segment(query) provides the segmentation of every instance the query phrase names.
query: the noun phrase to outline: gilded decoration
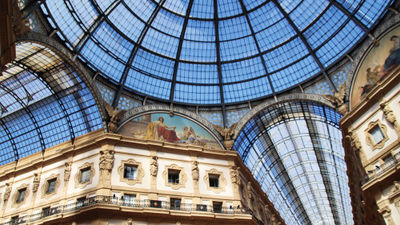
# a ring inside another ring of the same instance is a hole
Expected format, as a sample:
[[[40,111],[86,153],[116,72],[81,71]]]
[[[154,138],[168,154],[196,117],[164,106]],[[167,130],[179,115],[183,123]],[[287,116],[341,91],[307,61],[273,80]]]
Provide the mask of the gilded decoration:
[[[123,115],[124,113],[125,115],[126,110],[119,110],[119,108],[118,106],[114,108],[105,101],[102,102],[104,102],[104,106],[106,110],[109,117],[108,127],[108,131],[112,133],[116,133],[118,128],[118,123]]]
[[[29,195],[29,184],[23,183],[25,184],[22,184],[17,188],[12,197],[12,202],[11,206],[14,208],[17,208],[24,204]],[[21,189],[25,189],[25,194],[23,200],[19,202],[17,202],[17,200],[19,196],[20,190],[23,190]]]
[[[370,147],[371,145],[372,150],[383,148],[383,147],[388,139],[387,130],[386,125],[382,124],[379,120],[371,122],[368,124],[368,128],[364,131],[365,133],[366,138],[366,142]],[[383,139],[376,143],[375,142],[371,132],[372,132],[374,128],[375,130],[378,126],[379,128],[382,133],[383,137]]]
[[[337,107],[338,111],[341,115],[345,115],[348,111],[347,105],[345,103],[345,97],[346,85],[345,83],[341,85],[338,91],[339,92],[334,92],[334,95],[324,95],[324,97],[334,105]]]
[[[48,197],[56,194],[58,189],[60,185],[60,174],[52,174],[52,175],[46,178],[44,183],[43,184],[41,190],[43,199]],[[55,179],[55,187],[53,192],[48,193],[49,183],[50,180],[52,180]]]
[[[187,176],[185,172],[184,173],[184,168],[179,166],[175,164],[173,164],[165,166],[165,168],[162,174],[165,181],[165,186],[170,187],[175,190],[185,187],[187,179]],[[168,177],[168,170],[172,170],[179,171],[179,182],[177,183],[173,183],[169,182]]]
[[[221,193],[219,192],[225,191],[226,186],[227,182],[225,177],[222,171],[218,171],[217,169],[213,168],[209,170],[204,171],[206,175],[203,178],[204,181],[208,190],[212,191],[216,193]],[[210,186],[209,177],[211,175],[218,175],[219,177],[219,183],[218,187],[212,187]]]
[[[75,188],[83,188],[92,183],[95,172],[94,168],[94,164],[93,162],[91,163],[87,162],[85,163],[79,167],[77,172],[75,175]],[[83,170],[87,168],[91,169],[90,170],[90,176],[89,180],[85,182],[81,182],[82,170]]]
[[[126,160],[122,160],[121,163],[120,167],[118,168],[118,172],[120,176],[120,181],[130,185],[140,184],[141,183],[144,176],[144,171],[140,162],[138,162],[131,158],[131,159]],[[124,178],[124,171],[125,165],[136,166],[137,168],[136,177],[137,178],[133,179]]]
[[[213,125],[213,126],[224,138],[224,145],[227,150],[232,150],[233,144],[234,146],[234,141],[232,140],[232,136],[234,136],[235,132],[235,130],[237,123],[233,123],[229,128],[225,126],[226,127],[222,127],[217,125]]]

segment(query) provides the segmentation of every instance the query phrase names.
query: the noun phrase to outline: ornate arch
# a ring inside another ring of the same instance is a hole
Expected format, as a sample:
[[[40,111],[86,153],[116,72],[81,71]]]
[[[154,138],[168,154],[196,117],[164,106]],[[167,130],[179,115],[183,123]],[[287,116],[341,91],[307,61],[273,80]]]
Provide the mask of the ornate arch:
[[[312,101],[320,103],[324,105],[326,105],[332,108],[336,108],[332,104],[332,103],[327,100],[321,95],[310,94],[302,93],[294,93],[292,94],[288,94],[277,98],[277,100],[273,99],[271,99],[267,100],[253,108],[243,117],[239,120],[234,133],[235,133],[234,140],[236,141],[237,136],[249,120],[259,113],[260,112],[269,107],[283,102],[298,101],[306,100],[307,101]]]
[[[76,57],[65,47],[54,39],[39,33],[35,32],[27,32],[18,38],[17,42],[24,42],[24,41],[37,43],[49,48],[76,70],[77,73],[82,80],[90,91],[98,107],[101,117],[103,124],[104,131],[108,131],[106,125],[107,113],[104,107],[104,104],[100,93],[97,87],[93,84],[93,80],[90,72],[80,61],[75,59]]]

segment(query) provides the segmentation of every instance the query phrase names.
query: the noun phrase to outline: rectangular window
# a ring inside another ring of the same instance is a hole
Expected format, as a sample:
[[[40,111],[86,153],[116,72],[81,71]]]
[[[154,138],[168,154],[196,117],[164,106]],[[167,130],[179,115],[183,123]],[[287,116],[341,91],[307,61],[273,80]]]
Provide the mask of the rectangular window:
[[[213,211],[216,213],[221,213],[222,211],[222,202],[213,202]]]
[[[81,169],[80,173],[81,171],[80,183],[85,183],[90,181],[91,172],[91,168],[89,167],[82,169]]]
[[[215,174],[209,174],[209,186],[212,187],[219,187],[219,175]]]
[[[124,178],[129,179],[137,179],[137,166],[135,165],[124,165]]]
[[[135,206],[136,200],[136,195],[130,194],[124,194],[123,199],[123,205],[128,206]]]
[[[56,184],[57,178],[54,178],[47,181],[48,184],[46,192],[47,194],[52,193],[55,191]]]
[[[50,215],[50,207],[46,207],[42,209],[42,217],[46,217]]]
[[[80,197],[82,198],[78,198],[76,204],[77,208],[83,207],[85,205],[86,197]]]
[[[170,209],[180,210],[181,203],[181,199],[175,198],[171,198],[170,201]]]
[[[384,139],[384,135],[380,127],[379,126],[375,126],[374,128],[370,130],[370,133],[373,138],[374,142],[374,144],[378,144],[380,142]]]
[[[179,184],[179,178],[180,170],[178,170],[168,169],[168,182],[171,183],[175,184]]]
[[[11,225],[15,225],[19,224],[19,216],[16,216],[12,217],[10,223],[11,221]]]
[[[16,200],[16,203],[20,203],[20,202],[24,201],[26,193],[26,188],[25,188],[18,190],[18,196]]]

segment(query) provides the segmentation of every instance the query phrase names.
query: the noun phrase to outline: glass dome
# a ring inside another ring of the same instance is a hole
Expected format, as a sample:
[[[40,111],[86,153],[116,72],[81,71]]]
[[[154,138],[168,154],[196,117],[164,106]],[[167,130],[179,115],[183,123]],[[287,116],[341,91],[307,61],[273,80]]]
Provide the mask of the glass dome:
[[[95,71],[122,89],[126,89],[142,95],[169,102],[200,105],[232,104],[261,98],[285,91],[307,81],[316,76],[322,75],[333,85],[325,71],[349,51],[363,38],[367,36],[369,32],[388,7],[390,0],[317,0],[182,0],[117,0],[113,1],[99,0],[67,1],[46,0],[41,7],[52,27],[58,30],[59,36],[72,51]]]

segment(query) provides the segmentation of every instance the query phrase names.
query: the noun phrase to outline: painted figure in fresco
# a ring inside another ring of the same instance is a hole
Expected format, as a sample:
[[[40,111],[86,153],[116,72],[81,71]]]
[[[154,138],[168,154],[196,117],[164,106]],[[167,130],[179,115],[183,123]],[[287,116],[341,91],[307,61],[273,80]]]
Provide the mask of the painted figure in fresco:
[[[378,81],[382,80],[388,72],[398,65],[400,64],[400,37],[396,35],[393,35],[390,39],[393,43],[393,45],[389,52],[389,56],[385,59],[384,65],[377,65],[373,68],[369,67],[368,69],[367,67],[366,73],[367,83],[363,86],[360,88],[362,89],[361,93],[361,97],[363,97],[374,88]]]
[[[197,138],[197,136],[194,130],[190,125],[189,128],[185,125],[185,127],[183,129],[183,135],[181,139],[186,143],[195,143]]]
[[[400,37],[396,35],[393,35],[389,40],[393,42],[393,46],[390,51],[389,55],[386,59],[384,65],[384,71],[387,72],[394,68],[396,66],[400,64]]]
[[[361,96],[363,96],[369,92],[383,76],[384,72],[383,71],[383,67],[380,65],[376,65],[372,70],[369,66],[366,71],[367,83],[363,86],[362,87],[362,91]]]
[[[175,132],[176,127],[171,127],[167,126],[164,122],[164,118],[162,117],[158,117],[160,118],[156,121],[151,122],[147,127],[147,131],[146,134],[145,139],[160,140],[164,140],[170,142],[177,142],[181,139],[176,135],[176,130]]]

